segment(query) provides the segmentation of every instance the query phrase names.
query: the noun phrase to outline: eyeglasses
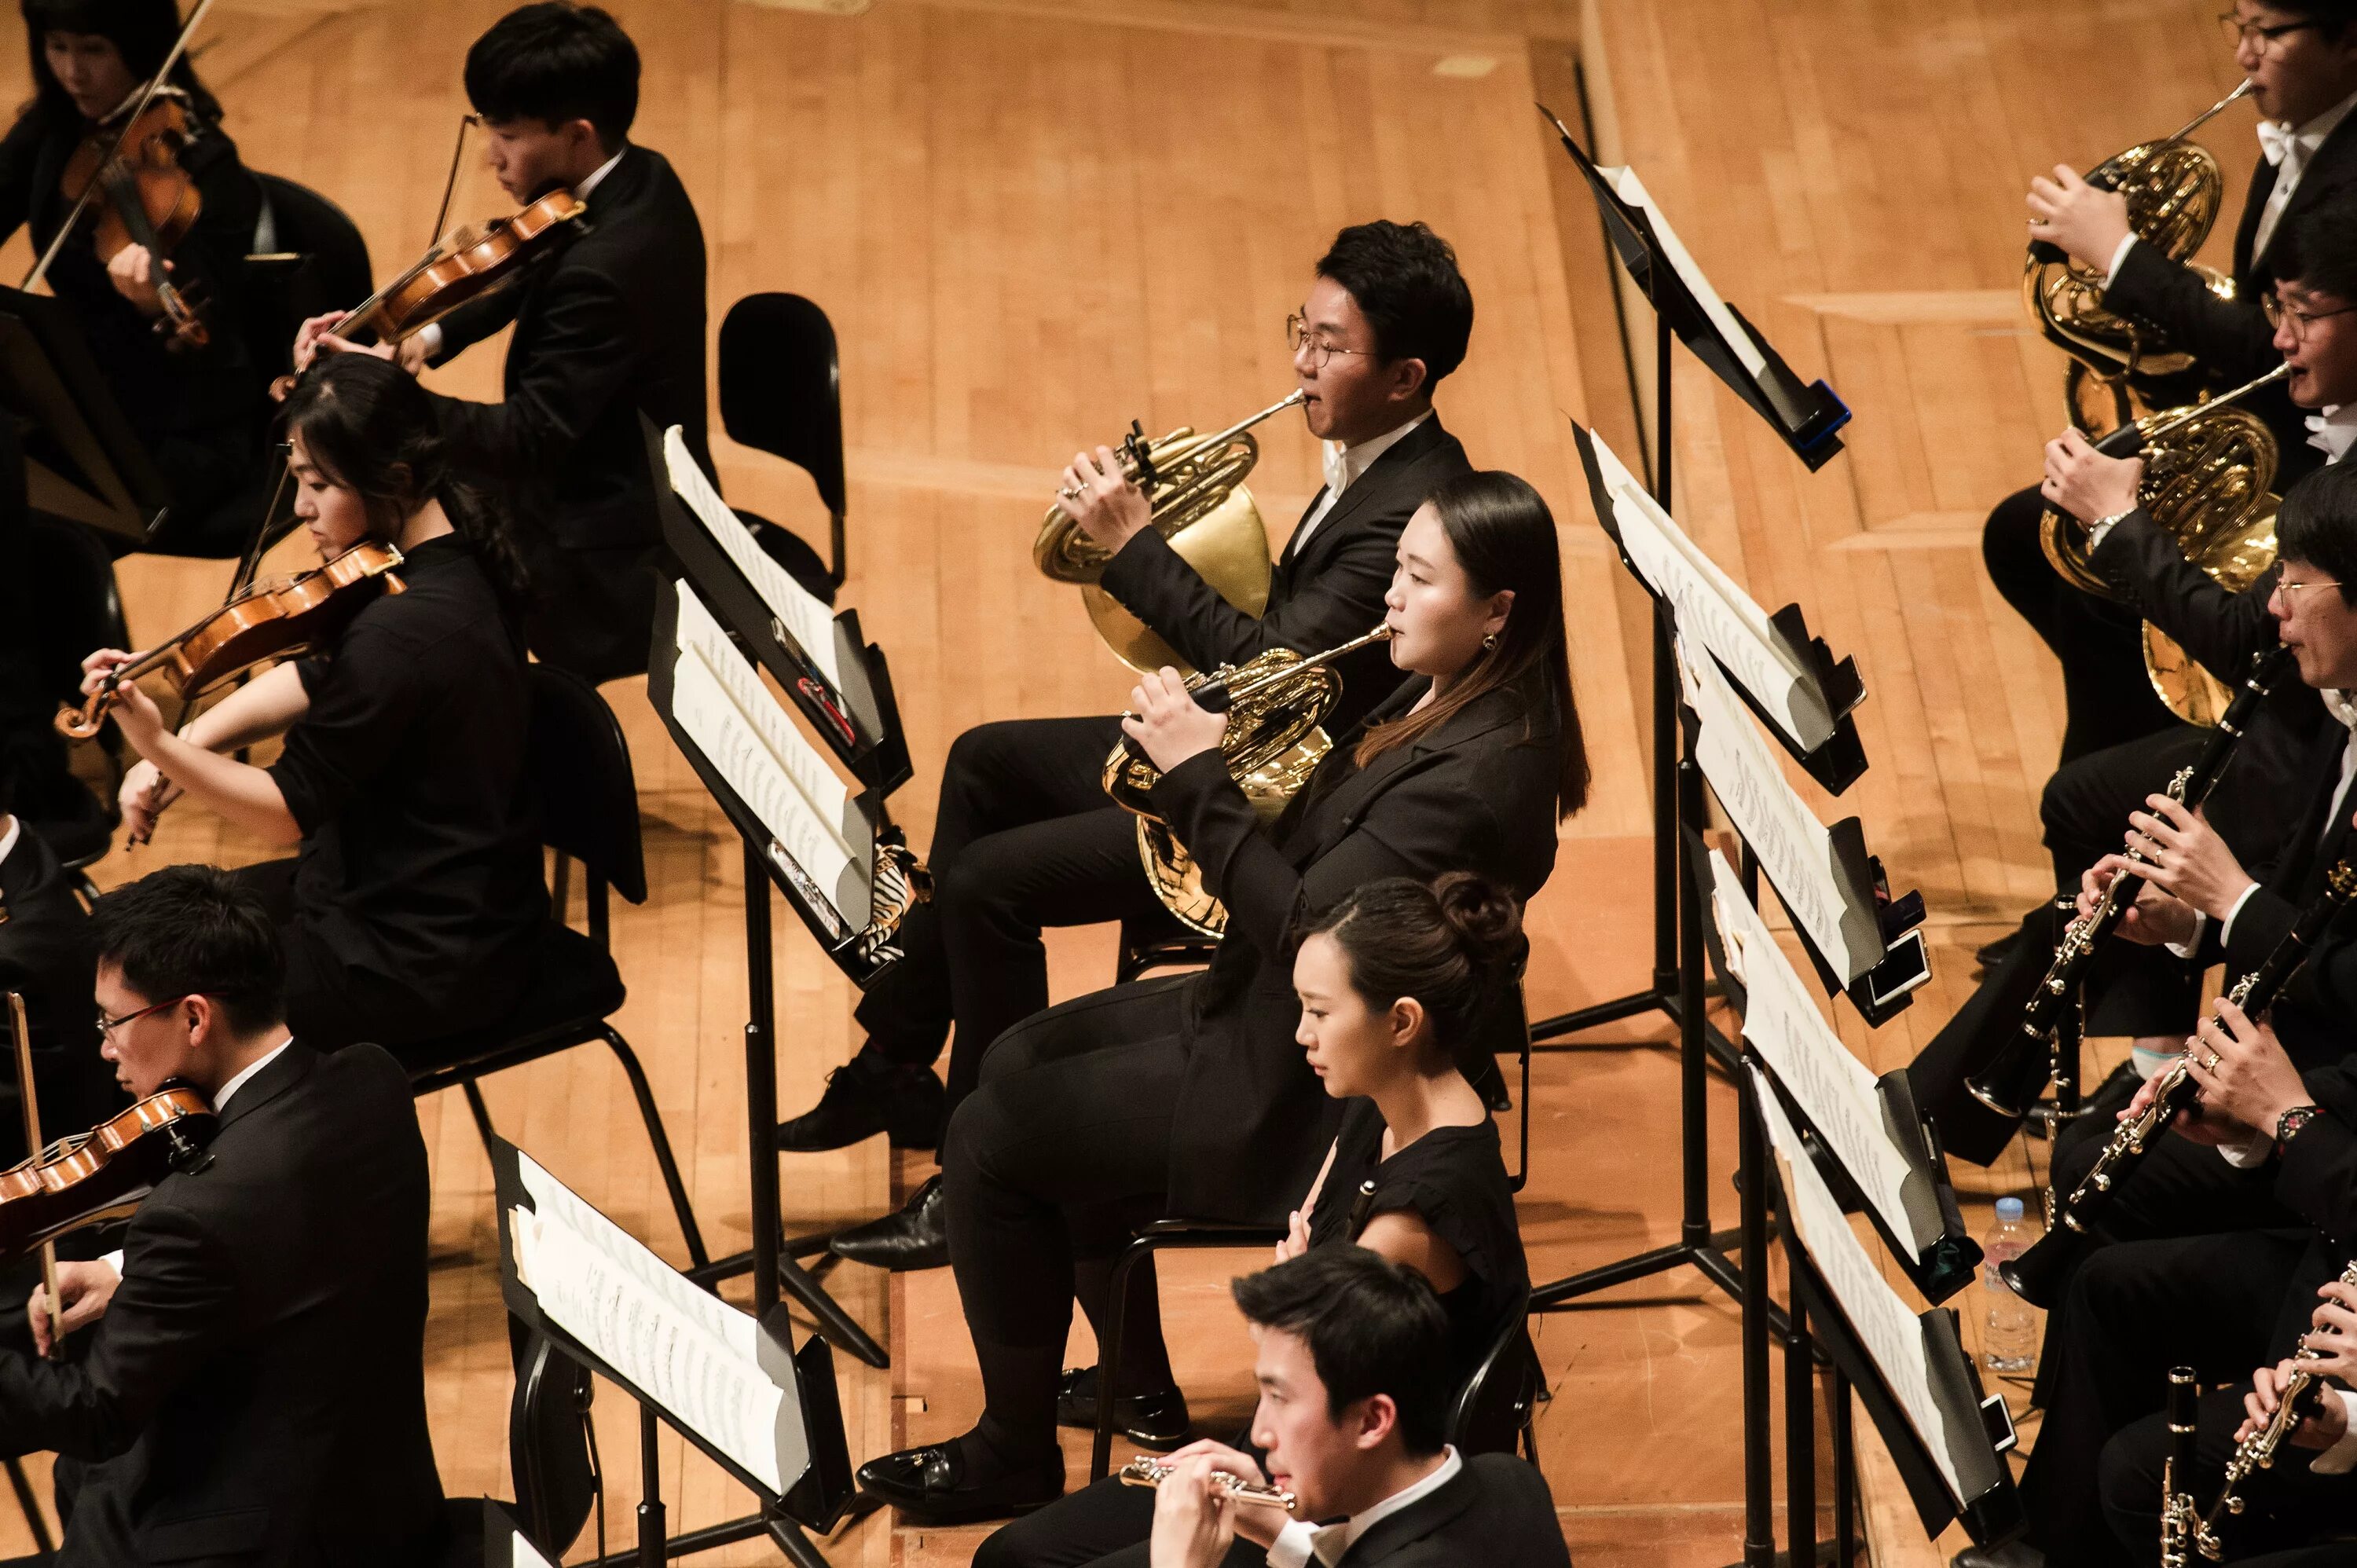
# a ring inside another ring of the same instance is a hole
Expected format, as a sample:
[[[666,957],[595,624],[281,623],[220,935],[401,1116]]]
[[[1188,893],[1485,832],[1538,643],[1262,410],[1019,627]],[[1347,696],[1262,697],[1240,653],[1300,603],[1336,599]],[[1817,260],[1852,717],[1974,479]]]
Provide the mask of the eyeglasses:
[[[2288,319],[2295,338],[2304,338],[2316,321],[2357,311],[2357,306],[2347,306],[2329,310],[2307,310],[2282,301],[2272,292],[2262,296],[2262,307],[2270,327],[2279,328]]]
[[[2295,582],[2279,578],[2275,587],[2290,598],[2296,598],[2297,594],[2309,589],[2342,586],[2340,583],[2324,581],[2308,582]]]
[[[2263,58],[2271,53],[2280,39],[2300,30],[2318,27],[2320,24],[2310,19],[2279,24],[2266,24],[2246,20],[2238,14],[2231,12],[2219,15],[2217,19],[2222,32],[2231,47],[2239,51],[2246,41],[2255,43],[2256,53]]]
[[[1297,312],[1287,317],[1286,334],[1289,348],[1297,357],[1307,351],[1310,357],[1312,368],[1322,368],[1336,355],[1369,355],[1371,351],[1329,344],[1313,336],[1307,320]]]
[[[101,1014],[95,1019],[96,1026],[102,1038],[111,1036],[113,1031],[140,1018],[173,1006],[186,997],[174,997],[141,1009],[113,1017]]]

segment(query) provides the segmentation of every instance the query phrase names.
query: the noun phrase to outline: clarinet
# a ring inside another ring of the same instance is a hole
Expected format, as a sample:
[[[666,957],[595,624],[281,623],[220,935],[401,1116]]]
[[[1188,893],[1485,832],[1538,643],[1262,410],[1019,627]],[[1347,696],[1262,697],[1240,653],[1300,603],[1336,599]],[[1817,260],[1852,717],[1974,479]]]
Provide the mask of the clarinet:
[[[2216,1532],[2227,1516],[2243,1513],[2246,1503],[2237,1490],[2256,1471],[2271,1467],[2278,1449],[2321,1391],[2319,1373],[2297,1368],[2281,1387],[2276,1411],[2266,1423],[2239,1444],[2225,1468],[2223,1487],[2218,1502],[2194,1523],[2194,1541],[2202,1557],[2212,1562],[2222,1561],[2222,1545]],[[2357,1262],[2352,1262],[2340,1276],[2341,1283],[2357,1288]],[[2311,1362],[2321,1357],[2303,1343],[2295,1359]]]
[[[2195,1458],[2197,1391],[2193,1369],[2180,1366],[2169,1372],[2167,1419],[2171,1445],[2163,1468],[2160,1523],[2160,1568],[2187,1568],[2202,1521],[2198,1503],[2189,1489],[2191,1485]]]
[[[2072,919],[2063,933],[2047,973],[2023,1014],[2018,1026],[1981,1070],[1965,1080],[1966,1090],[1990,1110],[2013,1120],[2025,1116],[2052,1074],[2052,1041],[2063,1010],[2081,989],[2085,970],[2103,942],[2125,918],[2147,880],[2138,871],[2126,869],[2113,878],[2101,901],[2087,915]],[[2279,645],[2254,656],[2252,668],[2196,761],[2171,778],[2166,791],[2171,799],[2198,809],[2214,789],[2255,713],[2290,665],[2292,650]],[[2147,864],[2140,849],[2127,855],[2133,866]]]
[[[2014,1289],[2033,1305],[2047,1306],[2062,1269],[2085,1245],[2091,1211],[2100,1208],[2113,1188],[2136,1167],[2152,1144],[2179,1113],[2198,1106],[2198,1089],[2182,1055],[2155,1079],[2144,1112],[2119,1123],[2084,1178],[2056,1208],[2056,1224],[2020,1255],[2000,1266],[2000,1273]],[[2352,850],[2327,873],[2323,890],[2255,969],[2241,978],[2225,998],[2255,1018],[2265,1014],[2357,889],[2357,850]]]

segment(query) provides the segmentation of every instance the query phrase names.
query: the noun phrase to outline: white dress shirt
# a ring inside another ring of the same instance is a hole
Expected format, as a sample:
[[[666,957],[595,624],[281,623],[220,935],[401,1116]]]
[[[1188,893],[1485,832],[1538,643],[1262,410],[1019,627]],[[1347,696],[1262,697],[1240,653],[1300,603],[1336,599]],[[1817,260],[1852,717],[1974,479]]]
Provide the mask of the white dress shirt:
[[[2257,130],[2263,154],[2277,171],[2254,234],[2251,253],[2255,259],[2264,253],[2309,165],[2323,143],[2357,103],[2357,94],[2352,95],[2295,129],[2276,122],[2260,122]],[[2109,286],[2136,238],[2132,232],[2116,247],[2104,278],[2104,287]]]
[[[618,165],[629,149],[626,144],[623,149],[608,158],[575,188],[573,193],[576,199],[586,201],[594,189]],[[418,336],[426,360],[431,360],[440,352],[444,336],[439,323],[429,325],[420,330]]]
[[[224,1113],[231,1098],[237,1090],[276,1058],[293,1043],[291,1035],[228,1079],[211,1099],[215,1117]],[[112,1267],[119,1278],[123,1274],[124,1253],[122,1249],[104,1255],[102,1260]]]
[[[5,863],[16,845],[21,834],[21,820],[12,815],[7,818],[7,828],[5,833],[0,833],[0,863]]]
[[[1270,1568],[1306,1568],[1313,1560],[1328,1568],[1335,1568],[1353,1543],[1378,1521],[1416,1503],[1453,1479],[1463,1467],[1462,1459],[1453,1445],[1444,1446],[1444,1461],[1423,1478],[1370,1508],[1338,1523],[1320,1526],[1307,1520],[1293,1520],[1286,1525],[1265,1556]]]
[[[1318,526],[1335,507],[1342,494],[1383,455],[1430,415],[1430,410],[1386,433],[1346,448],[1333,442],[1321,442],[1324,489],[1315,509],[1299,525],[1286,549],[1297,557]]]

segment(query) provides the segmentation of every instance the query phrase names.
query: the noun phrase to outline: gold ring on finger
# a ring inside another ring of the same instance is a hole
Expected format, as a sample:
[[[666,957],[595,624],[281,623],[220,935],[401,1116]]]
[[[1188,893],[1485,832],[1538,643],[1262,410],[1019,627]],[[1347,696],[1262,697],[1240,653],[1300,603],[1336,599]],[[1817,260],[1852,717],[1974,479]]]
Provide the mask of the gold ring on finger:
[[[2202,1061],[2202,1065],[2205,1070],[2215,1072],[2220,1064],[2222,1059],[2218,1053],[2213,1051],[2206,1054]]]

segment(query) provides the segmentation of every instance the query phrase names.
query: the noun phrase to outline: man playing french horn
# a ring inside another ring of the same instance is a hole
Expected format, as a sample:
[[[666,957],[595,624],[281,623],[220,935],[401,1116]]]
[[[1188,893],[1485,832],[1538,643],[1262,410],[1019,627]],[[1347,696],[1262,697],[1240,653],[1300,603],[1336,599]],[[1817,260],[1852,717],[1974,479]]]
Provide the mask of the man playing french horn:
[[[1151,523],[1157,508],[1128,461],[1107,447],[1074,456],[1057,501],[1104,563],[1098,585],[1105,598],[1186,663],[1205,672],[1277,648],[1312,655],[1360,637],[1383,619],[1398,537],[1420,501],[1444,482],[1471,471],[1462,447],[1433,412],[1433,389],[1464,360],[1474,306],[1449,245],[1424,225],[1375,221],[1341,230],[1286,332],[1306,424],[1325,447],[1325,483],[1275,562],[1258,615],[1236,607]],[[984,1052],[1003,1031],[1049,1003],[1042,927],[1124,920],[1181,936],[1143,874],[1135,815],[1110,803],[1100,782],[1107,755],[1123,738],[1114,716],[993,722],[961,735],[947,759],[929,859],[936,895],[903,929],[907,957],[865,995],[856,1014],[867,1040],[812,1111],[780,1124],[778,1144],[788,1151],[837,1148],[885,1131],[898,1146],[932,1147],[955,1104],[975,1085]],[[938,1266],[947,1261],[938,1177],[896,1213],[836,1239],[837,1255],[895,1269]],[[1379,645],[1340,664],[1344,692],[1327,726],[1339,736],[1394,691],[1401,674]],[[931,1065],[955,1028],[946,1092]]]

